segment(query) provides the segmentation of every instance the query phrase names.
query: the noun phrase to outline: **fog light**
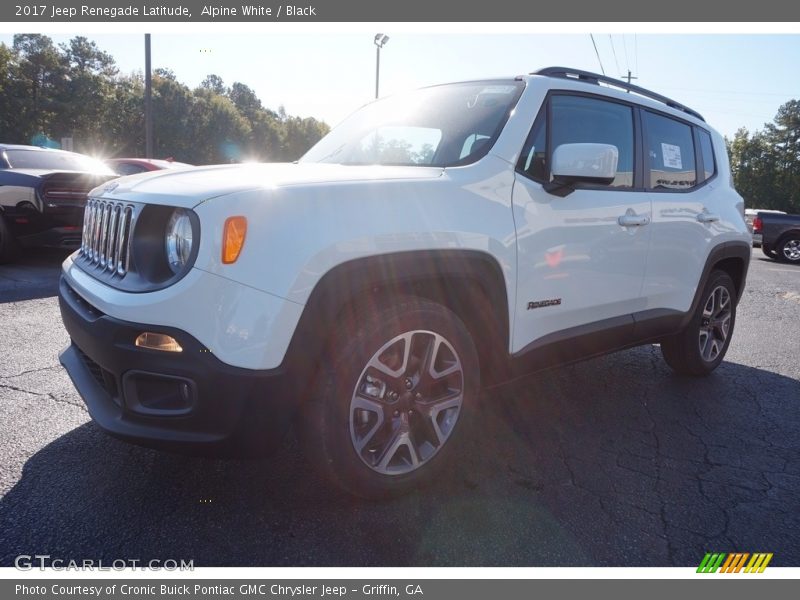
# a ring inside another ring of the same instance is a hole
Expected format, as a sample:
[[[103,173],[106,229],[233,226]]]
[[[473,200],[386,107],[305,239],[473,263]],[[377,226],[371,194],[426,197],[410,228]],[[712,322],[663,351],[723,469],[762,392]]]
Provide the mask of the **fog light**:
[[[156,350],[168,352],[182,352],[182,348],[177,341],[173,337],[163,334],[151,332],[143,332],[135,340],[135,346]]]

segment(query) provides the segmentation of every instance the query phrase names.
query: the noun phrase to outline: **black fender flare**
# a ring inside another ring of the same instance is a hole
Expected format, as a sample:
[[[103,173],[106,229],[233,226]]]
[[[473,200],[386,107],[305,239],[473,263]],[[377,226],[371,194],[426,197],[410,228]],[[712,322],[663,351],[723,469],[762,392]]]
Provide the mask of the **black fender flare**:
[[[322,276],[314,287],[302,313],[286,353],[284,364],[300,378],[314,367],[332,328],[336,326],[337,317],[344,308],[365,295],[389,291],[445,298],[456,290],[473,289],[484,295],[493,314],[486,316],[486,321],[496,324],[500,334],[497,344],[503,344],[503,354],[508,354],[510,334],[510,319],[506,281],[498,261],[491,255],[483,251],[464,249],[443,249],[439,250],[406,251],[376,255],[350,260],[336,266]],[[458,302],[468,302],[468,298],[459,297]],[[475,340],[476,346],[480,347],[484,340]]]

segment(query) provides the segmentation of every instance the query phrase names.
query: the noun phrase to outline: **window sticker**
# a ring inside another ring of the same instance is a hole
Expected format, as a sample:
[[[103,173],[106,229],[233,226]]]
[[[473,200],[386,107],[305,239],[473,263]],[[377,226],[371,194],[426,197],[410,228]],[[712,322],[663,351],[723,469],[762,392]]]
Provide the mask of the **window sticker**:
[[[681,150],[679,146],[665,143],[661,143],[662,150],[663,164],[665,168],[682,169]]]

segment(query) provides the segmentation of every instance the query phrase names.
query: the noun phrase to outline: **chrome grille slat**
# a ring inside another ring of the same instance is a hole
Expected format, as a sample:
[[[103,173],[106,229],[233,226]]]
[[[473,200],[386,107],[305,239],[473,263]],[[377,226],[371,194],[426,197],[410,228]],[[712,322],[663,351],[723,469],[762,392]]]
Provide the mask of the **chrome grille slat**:
[[[119,210],[119,206],[110,206],[110,212],[108,232],[106,247],[106,269],[113,270],[115,266],[114,262],[114,252],[116,248],[115,240],[117,229],[116,223]]]
[[[117,273],[122,276],[129,270],[130,244],[131,244],[130,231],[133,213],[133,208],[129,206],[124,208],[120,222],[120,232],[118,244],[118,258]]]
[[[131,230],[135,212],[134,206],[119,202],[111,202],[94,199],[88,199],[85,209],[81,248],[79,254],[83,260],[101,271],[108,271],[113,276],[125,277],[130,267]]]
[[[107,259],[106,253],[107,245],[108,231],[111,209],[111,203],[107,203],[103,205],[101,235],[99,242],[100,261],[99,262],[101,268],[105,268]]]

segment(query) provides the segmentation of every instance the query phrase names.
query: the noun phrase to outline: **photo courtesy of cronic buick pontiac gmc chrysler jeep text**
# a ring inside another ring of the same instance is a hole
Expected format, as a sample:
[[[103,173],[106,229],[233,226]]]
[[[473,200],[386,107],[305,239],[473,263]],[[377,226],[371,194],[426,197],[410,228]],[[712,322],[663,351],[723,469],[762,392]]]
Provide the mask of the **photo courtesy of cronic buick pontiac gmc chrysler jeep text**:
[[[733,190],[724,141],[695,111],[658,94],[598,74],[549,67],[528,76],[436,86],[370,103],[345,120],[295,164],[234,165],[149,173],[116,180],[93,190],[86,210],[81,249],[65,261],[60,286],[61,313],[72,342],[60,357],[98,425],[123,440],[168,449],[241,453],[275,444],[291,422],[296,422],[310,457],[334,481],[357,495],[372,497],[404,492],[426,481],[458,453],[459,444],[480,443],[479,423],[473,423],[481,387],[522,373],[646,343],[659,343],[667,363],[681,375],[707,375],[721,363],[731,339],[752,249],[741,197]]]

